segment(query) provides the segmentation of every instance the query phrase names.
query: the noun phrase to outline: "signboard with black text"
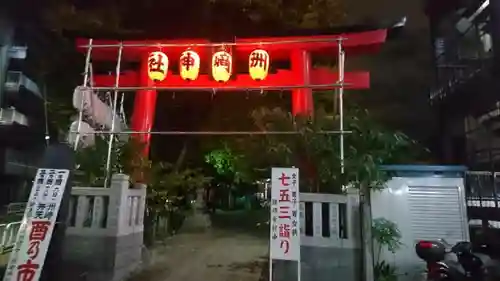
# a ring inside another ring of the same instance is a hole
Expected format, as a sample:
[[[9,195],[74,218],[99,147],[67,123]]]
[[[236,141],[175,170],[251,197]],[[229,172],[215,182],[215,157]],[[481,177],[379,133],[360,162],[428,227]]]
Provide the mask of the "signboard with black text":
[[[24,215],[23,221],[17,236],[15,245],[10,257],[3,281],[15,281],[19,280],[28,281],[38,281],[42,271],[56,221],[61,204],[65,188],[70,175],[70,171],[66,169],[38,169]]]

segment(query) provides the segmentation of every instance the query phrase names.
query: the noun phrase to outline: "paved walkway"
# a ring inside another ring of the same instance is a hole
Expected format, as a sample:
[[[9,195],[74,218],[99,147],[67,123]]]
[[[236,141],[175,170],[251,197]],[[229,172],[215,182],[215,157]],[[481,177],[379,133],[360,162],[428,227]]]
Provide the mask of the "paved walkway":
[[[241,232],[222,230],[213,230],[206,233],[199,233],[179,234],[167,240],[164,246],[160,246],[149,255],[151,267],[147,270],[131,279],[131,281],[222,281],[255,281],[259,280],[268,249],[267,239],[261,238]]]

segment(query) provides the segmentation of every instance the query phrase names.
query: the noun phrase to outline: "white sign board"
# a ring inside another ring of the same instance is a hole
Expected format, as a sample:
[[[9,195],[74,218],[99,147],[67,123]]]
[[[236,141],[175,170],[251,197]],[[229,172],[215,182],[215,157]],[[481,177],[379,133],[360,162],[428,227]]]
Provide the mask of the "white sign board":
[[[300,232],[299,209],[299,170],[296,168],[272,168],[271,192],[270,247],[270,259],[289,260],[300,262]]]
[[[15,245],[10,257],[3,281],[15,281],[19,280],[32,281],[38,281],[41,274],[53,231],[65,188],[70,172],[69,170],[61,169],[38,169],[26,208],[22,224],[18,233]]]

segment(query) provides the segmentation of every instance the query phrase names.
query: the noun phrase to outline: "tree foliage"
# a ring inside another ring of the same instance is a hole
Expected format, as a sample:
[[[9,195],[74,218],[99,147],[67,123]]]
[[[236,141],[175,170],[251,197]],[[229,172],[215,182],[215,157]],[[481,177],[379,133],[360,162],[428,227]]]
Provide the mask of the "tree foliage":
[[[131,175],[133,182],[140,182],[146,184],[148,192],[147,199],[148,211],[154,213],[161,213],[166,212],[177,206],[179,202],[196,189],[202,187],[210,181],[210,178],[205,176],[200,169],[192,169],[188,167],[184,167],[181,159],[174,164],[159,162],[154,163],[146,159],[143,155],[143,145],[135,139],[131,139],[128,141],[117,141],[113,146],[111,157],[109,174],[120,173]],[[95,145],[79,149],[76,155],[77,166],[76,177],[76,184],[83,186],[103,186],[107,175],[106,170],[108,143],[104,138],[97,137]],[[178,157],[182,158],[182,154]]]
[[[273,23],[282,28],[314,28],[329,27],[341,23],[346,17],[343,0],[205,0],[199,0],[187,3],[183,2],[152,0],[145,0],[140,2],[128,0],[111,0],[89,1],[67,0],[44,1],[42,17],[50,29],[60,32],[65,30],[99,34],[110,33],[125,35],[137,35],[145,32],[144,27],[148,24],[152,26],[157,24],[154,19],[161,13],[165,16],[161,19],[171,24],[176,21],[186,24],[190,22],[200,26],[213,26],[224,22],[221,16],[222,12],[231,18],[245,19],[247,23],[260,24]],[[184,18],[180,20],[178,16],[174,16],[175,11],[181,11]],[[21,3],[17,9],[21,9]]]
[[[132,182],[146,181],[146,183],[150,181],[156,168],[142,155],[142,149],[143,145],[132,138],[130,141],[117,141],[113,144],[110,156],[109,176],[116,173],[124,173],[132,176]],[[76,155],[77,168],[75,177],[77,184],[93,186],[103,186],[107,175],[108,141],[100,136],[96,136],[94,145],[78,149]]]
[[[371,119],[367,111],[352,107],[344,117],[345,129],[350,132],[345,134],[344,148],[345,154],[345,172],[341,174],[340,145],[340,136],[336,134],[326,134],[320,132],[338,130],[338,116],[327,115],[324,110],[319,110],[313,118],[295,117],[280,108],[260,108],[253,111],[252,116],[256,127],[262,131],[296,131],[297,135],[259,135],[236,139],[230,143],[231,149],[242,156],[247,161],[249,166],[263,178],[267,177],[269,173],[269,167],[278,166],[295,166],[301,168],[301,180],[311,191],[332,192],[340,192],[342,186],[353,183],[356,187],[365,184],[375,188],[381,187],[386,178],[385,173],[380,169],[380,165],[389,164],[406,163],[415,161],[426,151],[414,141],[402,133],[384,129]]]
[[[175,165],[160,163],[155,166],[154,176],[155,175],[149,183],[148,188],[147,206],[149,214],[164,215],[171,211],[176,211],[180,206],[185,205],[181,202],[185,200],[187,195],[193,193],[198,189],[203,187],[210,182],[211,178],[204,175],[200,169],[194,169],[188,168],[178,169]]]
[[[282,23],[285,27],[294,28],[311,28],[330,27],[342,22],[346,15],[343,5],[343,1],[339,0],[261,0],[241,0],[237,1],[229,0],[209,0],[214,3],[229,2],[233,5],[241,6],[241,10],[245,12],[249,18],[256,22],[274,19]]]
[[[401,247],[403,245],[401,241],[402,237],[401,233],[397,225],[393,222],[384,218],[375,218],[372,223],[372,235],[376,250],[376,256],[374,262],[374,271],[375,281],[395,281],[398,279],[397,270],[395,266],[387,261],[381,259],[382,251],[385,249],[394,255]]]
[[[215,169],[216,174],[236,184],[246,182],[251,182],[252,176],[248,166],[242,154],[237,154],[226,145],[224,145],[223,148],[213,150],[208,152],[205,156],[205,162]]]

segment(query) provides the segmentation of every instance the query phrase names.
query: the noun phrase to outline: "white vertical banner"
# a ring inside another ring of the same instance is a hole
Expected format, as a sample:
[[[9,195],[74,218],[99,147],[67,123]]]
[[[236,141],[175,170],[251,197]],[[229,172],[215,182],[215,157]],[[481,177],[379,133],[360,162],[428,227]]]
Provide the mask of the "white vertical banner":
[[[287,260],[296,261],[300,264],[300,231],[299,208],[299,170],[296,168],[272,168],[270,224],[270,259]]]
[[[3,281],[14,281],[18,280],[35,281],[39,281],[59,210],[66,185],[69,177],[70,171],[65,169],[38,169],[26,208],[22,224],[17,235],[15,246],[10,256],[9,262],[4,276]]]

